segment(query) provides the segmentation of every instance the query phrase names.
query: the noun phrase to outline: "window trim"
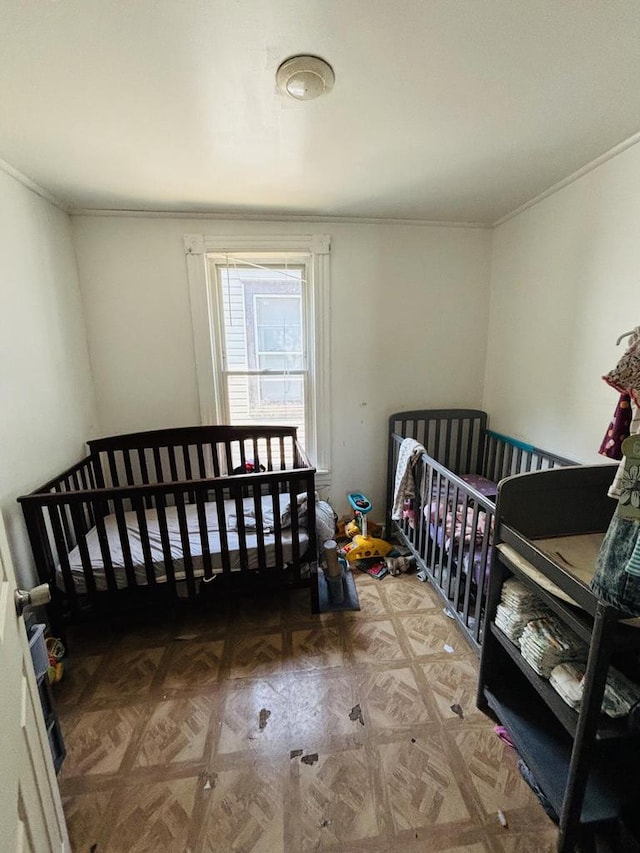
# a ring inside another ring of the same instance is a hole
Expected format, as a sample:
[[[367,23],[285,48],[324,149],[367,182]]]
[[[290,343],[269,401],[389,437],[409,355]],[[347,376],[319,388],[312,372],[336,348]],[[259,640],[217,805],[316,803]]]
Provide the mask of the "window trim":
[[[213,303],[216,290],[210,279],[210,256],[236,253],[275,256],[295,253],[309,256],[310,280],[307,285],[310,310],[304,312],[307,340],[314,343],[309,366],[310,387],[316,392],[310,395],[310,415],[315,425],[315,463],[323,485],[327,483],[331,468],[330,461],[331,434],[330,429],[330,343],[329,339],[330,295],[330,236],[325,234],[276,236],[240,236],[222,237],[199,234],[185,234],[183,238],[187,265],[196,372],[201,424],[220,424],[224,411],[224,396],[218,369],[219,313]],[[211,333],[215,328],[217,341]]]

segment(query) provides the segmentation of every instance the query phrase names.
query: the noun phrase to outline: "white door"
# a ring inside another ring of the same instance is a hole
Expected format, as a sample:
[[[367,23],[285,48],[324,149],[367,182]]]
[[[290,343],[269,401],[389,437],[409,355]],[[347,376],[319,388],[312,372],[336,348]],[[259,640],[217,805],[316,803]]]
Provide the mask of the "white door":
[[[23,618],[16,615],[14,600],[16,580],[3,521],[0,513],[0,678],[2,682],[0,689],[0,850],[13,852],[45,853],[71,851],[33,668]]]

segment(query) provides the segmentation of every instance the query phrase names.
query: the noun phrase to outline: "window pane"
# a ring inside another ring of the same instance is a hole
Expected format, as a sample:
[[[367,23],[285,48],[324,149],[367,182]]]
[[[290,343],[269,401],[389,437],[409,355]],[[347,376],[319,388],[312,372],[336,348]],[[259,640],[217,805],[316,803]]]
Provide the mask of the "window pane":
[[[260,353],[265,352],[287,352],[302,353],[302,331],[300,326],[295,327],[291,326],[270,326],[258,325],[257,329],[258,339],[258,349]]]
[[[293,426],[298,427],[298,439],[304,445],[305,432],[304,427],[304,387],[303,376],[277,376],[271,377],[239,376],[227,375],[227,391],[230,422],[237,425],[266,424]]]
[[[304,363],[301,355],[280,353],[276,354],[269,353],[265,354],[261,353],[259,359],[259,368],[265,370],[278,370],[284,372],[288,370],[300,370],[304,368]]]
[[[300,325],[300,306],[299,297],[280,296],[272,297],[262,295],[256,300],[257,304],[256,309],[258,323],[262,325]]]

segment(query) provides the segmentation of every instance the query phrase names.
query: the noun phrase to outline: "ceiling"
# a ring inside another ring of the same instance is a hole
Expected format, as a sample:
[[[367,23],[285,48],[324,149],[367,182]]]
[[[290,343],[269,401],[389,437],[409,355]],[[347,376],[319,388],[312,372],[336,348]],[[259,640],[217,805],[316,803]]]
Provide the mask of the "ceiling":
[[[151,210],[256,215],[305,215],[492,223],[640,130],[640,3],[634,0],[263,0],[3,0],[0,9],[0,157],[70,209]],[[337,80],[331,94],[310,102],[295,102],[275,90],[275,70],[284,59],[302,51],[323,56],[334,68]]]

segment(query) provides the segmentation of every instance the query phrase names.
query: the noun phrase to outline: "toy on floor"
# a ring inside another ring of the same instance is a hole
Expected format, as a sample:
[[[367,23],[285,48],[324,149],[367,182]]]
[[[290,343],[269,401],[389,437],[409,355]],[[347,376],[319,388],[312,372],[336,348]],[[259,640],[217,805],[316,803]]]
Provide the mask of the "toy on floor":
[[[384,558],[392,550],[393,546],[385,540],[368,535],[367,526],[367,514],[372,510],[372,505],[368,498],[360,493],[354,492],[348,494],[347,498],[357,517],[360,521],[360,525],[354,522],[361,532],[355,532],[352,525],[347,525],[347,534],[352,536],[352,544],[345,549],[347,560],[351,563],[358,560],[376,557]]]

